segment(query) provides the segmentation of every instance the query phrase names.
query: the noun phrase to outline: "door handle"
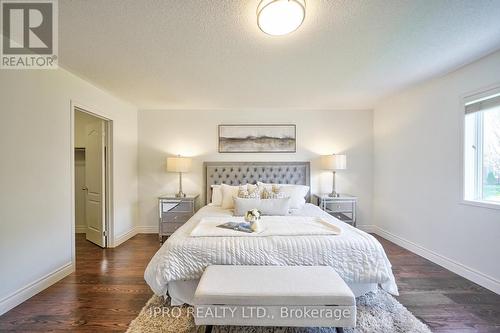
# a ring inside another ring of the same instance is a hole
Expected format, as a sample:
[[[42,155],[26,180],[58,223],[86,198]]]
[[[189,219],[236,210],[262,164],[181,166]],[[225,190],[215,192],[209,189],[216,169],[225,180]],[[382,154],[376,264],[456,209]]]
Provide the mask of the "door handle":
[[[86,186],[81,189],[84,191],[88,191],[88,186],[87,188]]]

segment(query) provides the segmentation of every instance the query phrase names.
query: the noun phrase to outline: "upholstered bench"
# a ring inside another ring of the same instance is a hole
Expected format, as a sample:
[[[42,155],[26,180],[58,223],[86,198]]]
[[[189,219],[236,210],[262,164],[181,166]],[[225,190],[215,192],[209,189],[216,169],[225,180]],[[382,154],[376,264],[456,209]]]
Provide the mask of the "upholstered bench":
[[[208,325],[210,330],[212,325],[261,326],[310,327],[354,327],[356,320],[356,311],[355,298],[351,290],[335,271],[331,267],[323,266],[252,266],[214,265],[207,268],[201,278],[194,297],[194,315],[196,325]]]

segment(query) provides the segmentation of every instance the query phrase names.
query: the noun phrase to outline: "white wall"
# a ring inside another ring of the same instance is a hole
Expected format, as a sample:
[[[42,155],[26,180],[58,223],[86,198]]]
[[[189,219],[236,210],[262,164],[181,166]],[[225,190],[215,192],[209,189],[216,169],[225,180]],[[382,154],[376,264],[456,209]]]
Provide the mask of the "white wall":
[[[463,95],[500,82],[500,51],[447,75],[418,85],[387,99],[375,108],[374,117],[375,160],[374,187],[374,220],[381,234],[483,285],[500,293],[500,266],[498,258],[500,254],[500,211],[460,204],[460,172],[462,163],[460,155],[460,120],[463,115],[461,101]]]
[[[114,162],[114,185],[115,235],[119,236],[134,228],[137,218],[137,112],[135,108],[63,70],[1,70],[0,75],[0,144],[1,158],[0,182],[2,190],[0,217],[0,313],[71,271],[72,238],[71,229],[71,183],[72,147],[71,142],[70,101],[75,100],[98,110],[113,120]]]
[[[372,137],[373,123],[371,110],[337,111],[327,110],[323,111],[299,110],[290,111],[280,110],[183,110],[175,111],[160,110],[150,111],[140,110],[139,115],[139,177],[140,223],[157,231],[158,220],[157,215],[157,197],[162,194],[178,192],[178,175],[165,173],[167,154],[194,156],[193,171],[183,176],[184,192],[203,193],[202,162],[207,161],[312,161],[312,193],[331,191],[331,173],[319,171],[318,155],[336,152],[346,152],[348,159],[348,170],[337,173],[337,190],[359,196],[359,206],[358,224],[371,224],[372,204]],[[217,125],[225,123],[289,123],[297,125],[297,154],[221,154],[217,152]]]

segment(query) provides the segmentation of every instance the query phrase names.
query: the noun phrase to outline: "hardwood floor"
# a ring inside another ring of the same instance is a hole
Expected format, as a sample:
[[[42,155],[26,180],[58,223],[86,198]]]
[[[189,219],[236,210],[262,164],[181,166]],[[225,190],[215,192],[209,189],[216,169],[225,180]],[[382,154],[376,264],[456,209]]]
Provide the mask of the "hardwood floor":
[[[382,244],[393,266],[393,271],[395,275],[400,293],[400,297],[395,297],[410,311],[429,326],[433,332],[458,332],[465,333],[474,332],[487,333],[500,332],[500,296],[427,260],[380,237],[375,236]]]
[[[74,332],[124,332],[131,320],[135,317],[152,294],[143,279],[143,273],[149,260],[159,247],[156,235],[138,235],[115,249],[101,249],[87,242],[82,235],[78,235],[76,243],[77,253],[77,267],[76,272],[0,317],[0,332],[16,331],[23,332],[69,331]],[[493,293],[378,236],[392,263],[400,291],[399,301],[420,319],[429,325],[434,332],[500,332],[500,296]]]
[[[115,249],[102,249],[85,240],[84,234],[77,234],[76,241],[76,272],[47,289],[0,317],[0,332],[11,331],[42,332],[52,331],[91,332],[124,332],[131,320],[135,318],[152,294],[149,288],[144,282],[143,275],[147,264],[159,247],[158,237],[154,235],[137,235]]]

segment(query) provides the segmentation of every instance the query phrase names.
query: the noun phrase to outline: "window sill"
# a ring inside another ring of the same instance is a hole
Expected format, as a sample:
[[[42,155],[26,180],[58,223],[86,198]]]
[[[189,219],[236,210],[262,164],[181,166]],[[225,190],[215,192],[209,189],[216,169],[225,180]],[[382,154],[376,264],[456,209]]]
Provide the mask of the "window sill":
[[[465,205],[487,208],[491,209],[495,209],[500,210],[500,202],[498,203],[493,202],[489,201],[469,200],[462,200],[461,203]]]

